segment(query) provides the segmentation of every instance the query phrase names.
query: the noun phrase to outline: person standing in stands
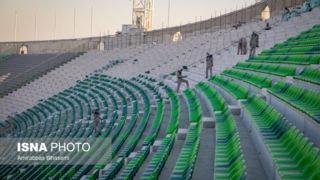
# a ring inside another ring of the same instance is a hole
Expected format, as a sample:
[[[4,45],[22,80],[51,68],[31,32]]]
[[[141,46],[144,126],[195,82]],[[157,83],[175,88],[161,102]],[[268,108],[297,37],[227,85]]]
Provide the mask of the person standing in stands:
[[[247,52],[247,42],[246,37],[245,39],[244,37],[240,39],[238,45],[238,54],[237,52],[238,56],[240,52],[241,55],[245,55]]]
[[[241,37],[238,43],[238,50],[237,55],[239,55],[239,53],[242,54],[242,46],[243,48],[242,43],[242,39]]]
[[[245,37],[243,37],[242,40],[242,55],[246,55],[247,53],[247,41]]]
[[[256,48],[259,47],[259,35],[255,32],[253,32],[251,36],[250,42],[250,46],[251,50],[250,48],[250,53],[249,57],[255,56]]]
[[[206,78],[208,78],[208,71],[210,71],[210,78],[212,75],[213,61],[213,55],[208,52],[207,51],[206,64]]]
[[[179,93],[179,88],[180,90],[181,83],[185,83],[189,89],[189,82],[183,78],[185,78],[188,76],[182,76],[182,73],[183,69],[181,69],[177,71],[177,93]]]
[[[93,116],[94,114],[94,120],[93,118],[94,122],[94,133],[99,132],[100,134],[100,120],[101,122],[100,114],[98,109],[95,109]]]

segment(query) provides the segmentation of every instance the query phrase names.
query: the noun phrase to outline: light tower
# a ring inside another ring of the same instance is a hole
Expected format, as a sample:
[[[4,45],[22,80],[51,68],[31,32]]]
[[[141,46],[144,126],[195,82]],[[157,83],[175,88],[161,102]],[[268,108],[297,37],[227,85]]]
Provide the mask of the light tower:
[[[152,30],[152,25],[153,7],[153,0],[133,0],[133,7],[132,24],[137,28],[145,29],[143,30],[146,31]]]

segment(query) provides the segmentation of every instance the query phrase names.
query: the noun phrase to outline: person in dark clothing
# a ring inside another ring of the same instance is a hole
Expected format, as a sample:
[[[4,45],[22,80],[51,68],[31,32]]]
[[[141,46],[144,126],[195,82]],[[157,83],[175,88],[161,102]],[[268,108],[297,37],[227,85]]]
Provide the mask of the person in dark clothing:
[[[98,133],[96,132],[100,133],[100,120],[101,122],[100,114],[98,109],[95,109],[94,114],[93,113],[94,119],[93,118],[94,122],[94,133]]]
[[[256,48],[259,47],[259,35],[257,33],[253,32],[251,36],[250,43],[250,53],[249,57],[255,56]]]
[[[245,55],[247,52],[247,42],[246,37],[245,39],[244,37],[240,39],[238,43],[238,50],[237,54],[239,55],[240,52],[241,55]]]
[[[246,55],[247,53],[247,41],[245,37],[243,37],[242,40],[242,55]]]
[[[238,42],[238,50],[237,55],[242,54],[242,37]]]
[[[185,83],[187,86],[188,88],[189,86],[189,82],[183,78],[185,78],[188,76],[182,76],[182,73],[183,69],[181,69],[177,71],[177,93],[179,93],[179,88],[180,90],[181,83]]]
[[[208,78],[208,73],[210,70],[210,78],[212,75],[213,61],[213,55],[209,53],[207,53],[206,62],[206,78]]]

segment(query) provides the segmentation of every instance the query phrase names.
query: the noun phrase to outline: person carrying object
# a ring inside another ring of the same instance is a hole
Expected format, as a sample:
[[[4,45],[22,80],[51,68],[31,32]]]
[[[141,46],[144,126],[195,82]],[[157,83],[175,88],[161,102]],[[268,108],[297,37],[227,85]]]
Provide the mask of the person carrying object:
[[[177,71],[177,93],[179,93],[179,88],[180,90],[181,83],[185,83],[187,86],[188,88],[189,86],[189,82],[185,79],[183,78],[187,78],[187,76],[183,76],[182,73],[183,69],[181,69]]]

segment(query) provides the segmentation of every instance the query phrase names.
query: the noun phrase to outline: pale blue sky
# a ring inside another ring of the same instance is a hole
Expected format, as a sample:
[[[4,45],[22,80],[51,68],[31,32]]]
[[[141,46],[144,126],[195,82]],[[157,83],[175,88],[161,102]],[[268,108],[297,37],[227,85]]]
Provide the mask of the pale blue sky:
[[[14,41],[15,33],[14,28],[15,16],[15,12],[18,12],[17,41],[40,40],[54,39],[54,16],[55,10],[57,14],[56,35],[56,39],[73,38],[73,20],[74,8],[76,8],[76,38],[86,37],[90,37],[90,29],[91,7],[93,7],[93,36],[97,36],[110,33],[114,34],[116,30],[121,30],[121,24],[131,24],[132,12],[132,0],[0,0],[0,41]],[[170,26],[184,24],[194,22],[196,16],[198,21],[209,18],[217,12],[218,13],[232,10],[243,7],[246,4],[252,4],[256,0],[171,0],[170,22]],[[154,0],[153,29],[162,28],[162,22],[166,28],[167,24],[167,14],[168,0]],[[35,31],[35,14],[37,14],[37,34]]]

